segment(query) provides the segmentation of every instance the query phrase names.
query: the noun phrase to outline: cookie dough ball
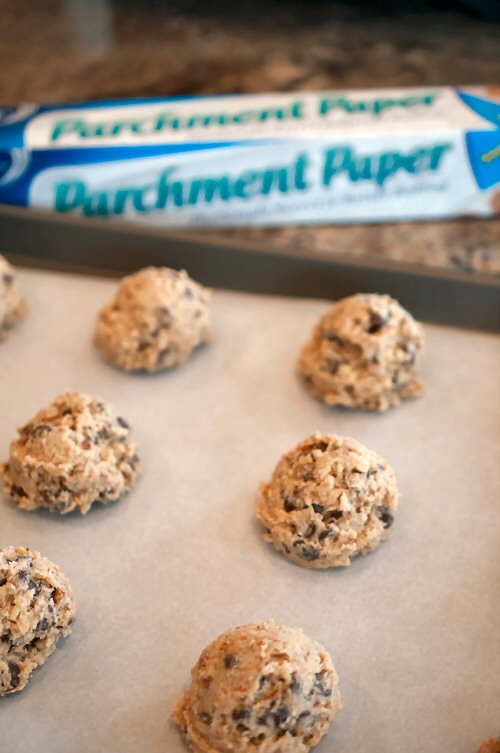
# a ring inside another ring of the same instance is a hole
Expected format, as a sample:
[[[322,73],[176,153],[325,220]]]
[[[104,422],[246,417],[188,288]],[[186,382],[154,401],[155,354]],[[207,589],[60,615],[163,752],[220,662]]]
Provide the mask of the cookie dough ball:
[[[94,502],[105,504],[120,497],[130,489],[141,468],[135,445],[129,442],[130,425],[110,404],[76,392],[69,392],[58,397],[18,431],[20,437],[11,443],[9,460],[0,467],[7,494],[23,509],[32,510],[42,507],[63,515],[77,509],[86,514]]]
[[[43,664],[55,650],[60,637],[70,635],[75,616],[76,607],[71,586],[59,567],[35,551],[26,548],[0,547],[0,696],[22,690],[26,685],[34,669]]]
[[[423,387],[416,372],[424,341],[422,328],[396,301],[387,295],[367,294],[358,294],[339,301],[321,319],[313,331],[312,337],[305,347],[299,360],[299,369],[304,376],[312,393],[329,405],[341,405],[353,408],[385,410],[422,393]]]
[[[4,257],[0,255],[0,342],[8,336],[9,331],[18,321],[24,317],[27,311],[27,307],[26,303],[19,292],[15,284],[15,277],[13,268]]]
[[[334,435],[322,435],[317,433],[284,455],[276,467],[270,482],[262,485],[257,515],[267,530],[266,539],[291,560],[305,568],[325,568],[350,565],[351,556],[370,552],[389,536],[394,517],[398,496],[394,472],[385,460],[355,440]]]
[[[191,279],[186,272],[165,268],[148,267],[134,274],[124,278],[116,295],[101,311],[98,317],[95,334],[95,341],[102,354],[115,365],[127,371],[144,370],[151,372],[161,371],[182,364],[194,349],[211,338],[211,318],[208,304],[210,292]]]
[[[332,720],[342,706],[337,675],[329,655],[321,645],[307,637],[300,629],[294,629],[270,621],[236,628],[220,636],[204,650],[193,670],[191,686],[175,707],[172,718],[181,728],[195,753],[292,753],[307,753],[326,733]]]

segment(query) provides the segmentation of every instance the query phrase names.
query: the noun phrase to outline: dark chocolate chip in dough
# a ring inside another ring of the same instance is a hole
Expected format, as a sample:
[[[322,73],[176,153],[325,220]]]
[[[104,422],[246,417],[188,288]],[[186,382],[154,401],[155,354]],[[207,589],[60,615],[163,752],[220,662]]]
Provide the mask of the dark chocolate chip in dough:
[[[274,718],[277,726],[282,726],[287,720],[289,716],[289,710],[287,704],[282,704],[274,714]]]
[[[23,488],[17,485],[13,485],[11,488],[11,491],[14,496],[22,497],[27,497],[27,495]]]
[[[49,622],[46,618],[42,618],[37,624],[36,629],[37,632],[44,632],[48,630],[49,626]]]
[[[232,712],[232,718],[234,721],[238,721],[242,720],[247,719],[250,717],[250,709],[243,707],[238,709],[234,709]]]
[[[316,525],[314,522],[310,522],[307,527],[306,531],[303,534],[305,538],[309,538],[313,537],[316,532]]]
[[[325,684],[325,676],[323,672],[315,673],[315,678],[314,687],[325,697],[329,697],[332,693],[332,689],[329,685]]]
[[[298,556],[306,561],[314,561],[320,558],[320,553],[316,546],[305,544],[299,540],[293,543],[296,548]]]
[[[7,664],[11,677],[10,689],[15,689],[19,685],[20,673],[19,667],[16,663],[12,661],[8,661]]]
[[[377,513],[379,518],[383,523],[385,528],[389,528],[393,524],[394,520],[394,516],[393,515],[388,508],[384,507],[379,507]]]

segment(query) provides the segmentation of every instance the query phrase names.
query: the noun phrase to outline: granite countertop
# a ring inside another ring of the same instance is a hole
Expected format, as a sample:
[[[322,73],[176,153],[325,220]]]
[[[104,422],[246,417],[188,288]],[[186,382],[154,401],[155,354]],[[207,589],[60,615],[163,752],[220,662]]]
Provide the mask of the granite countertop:
[[[426,2],[393,3],[389,0],[377,4],[377,15],[369,13],[372,6],[313,0],[232,0],[183,0],[81,0],[0,0],[0,97],[2,104],[23,101],[55,102],[117,97],[183,94],[309,90],[328,88],[497,83],[500,43],[495,25],[459,12],[445,12]],[[224,231],[223,235],[261,242],[277,249],[296,249],[401,259],[446,268],[500,275],[500,220],[467,220],[446,222],[294,227],[275,229],[243,229]]]

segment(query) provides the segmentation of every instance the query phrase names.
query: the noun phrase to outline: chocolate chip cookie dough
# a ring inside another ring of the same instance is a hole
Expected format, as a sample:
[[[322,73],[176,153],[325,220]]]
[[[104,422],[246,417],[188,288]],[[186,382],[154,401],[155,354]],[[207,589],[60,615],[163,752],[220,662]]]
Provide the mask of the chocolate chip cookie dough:
[[[95,333],[95,343],[107,360],[126,371],[145,370],[151,372],[161,371],[182,364],[190,355],[194,349],[211,338],[211,318],[208,304],[210,292],[191,279],[186,272],[165,268],[148,267],[134,274],[124,278],[116,295],[99,313]]]
[[[18,321],[24,317],[27,311],[27,305],[16,287],[14,270],[4,257],[0,255],[0,342],[6,339],[10,330]]]
[[[299,369],[312,393],[329,405],[338,405],[382,411],[399,404],[404,400],[419,396],[424,389],[416,373],[424,341],[422,327],[396,301],[387,295],[367,294],[357,294],[339,301],[322,317],[314,329],[311,340],[305,346],[299,360]]]
[[[352,556],[369,553],[389,537],[398,498],[395,475],[388,463],[375,453],[353,439],[318,433],[304,441],[282,457],[275,469],[270,482],[262,485],[257,516],[267,530],[266,539],[291,560],[305,568],[325,568],[350,565]]]
[[[6,492],[21,509],[30,510],[42,507],[64,515],[76,509],[86,514],[93,503],[105,504],[120,497],[130,489],[141,468],[135,444],[129,442],[130,426],[111,404],[77,392],[69,392],[58,397],[18,431],[19,437],[11,443],[9,460],[0,466]]]
[[[268,622],[234,628],[220,636],[204,650],[192,671],[192,684],[173,710],[173,719],[179,725],[194,753],[298,753],[307,753],[327,732],[331,722],[342,706],[337,675],[329,655],[322,646],[305,635],[302,630]]]
[[[76,608],[71,585],[58,566],[54,564],[34,550],[10,547],[0,548],[0,696],[22,690],[26,685],[34,669],[43,664],[55,650],[60,637],[70,635],[75,616]]]

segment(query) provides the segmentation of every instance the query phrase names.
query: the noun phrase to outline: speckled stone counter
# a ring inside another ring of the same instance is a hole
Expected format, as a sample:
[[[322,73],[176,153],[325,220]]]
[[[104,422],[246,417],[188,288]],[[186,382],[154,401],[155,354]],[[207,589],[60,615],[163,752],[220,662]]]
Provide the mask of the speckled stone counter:
[[[146,95],[247,92],[354,87],[497,83],[500,43],[495,25],[461,13],[438,11],[422,3],[401,4],[377,5],[378,15],[370,14],[371,3],[360,6],[317,0],[283,0],[271,3],[265,0],[213,1],[147,0],[135,4],[130,0],[0,0],[0,99],[4,104],[30,100],[51,102]],[[500,275],[500,220],[461,220],[453,222],[231,230],[222,234],[261,242],[279,249],[341,253],[401,259],[436,266]]]

